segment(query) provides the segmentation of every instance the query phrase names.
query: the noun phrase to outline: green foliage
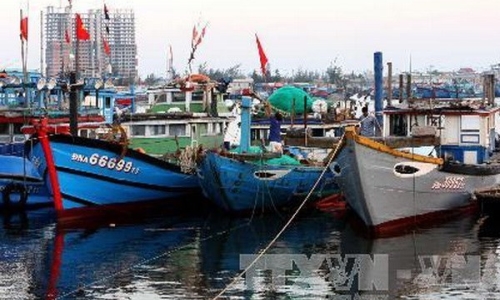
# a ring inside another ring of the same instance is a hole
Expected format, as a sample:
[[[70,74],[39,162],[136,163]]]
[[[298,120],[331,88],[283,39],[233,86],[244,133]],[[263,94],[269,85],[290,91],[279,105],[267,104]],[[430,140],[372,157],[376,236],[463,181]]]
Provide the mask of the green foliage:
[[[278,68],[273,70],[269,68],[265,77],[261,74],[260,69],[255,69],[249,74],[245,74],[241,68],[241,64],[234,65],[226,69],[217,69],[209,68],[207,62],[200,63],[197,68],[196,73],[207,75],[211,80],[218,80],[222,78],[242,79],[244,78],[251,77],[254,81],[254,83],[275,82],[293,83],[300,82],[319,82],[334,84],[338,87],[345,87],[349,80],[356,79],[357,82],[365,78],[362,74],[344,74],[342,69],[337,63],[336,59],[323,71],[313,71],[300,68],[293,71],[291,75],[283,75]],[[156,77],[155,74],[149,74],[143,82],[147,85],[155,85],[162,81],[162,77]],[[173,69],[175,75],[179,75],[174,70]]]
[[[206,75],[213,80],[218,80],[222,78],[228,78],[228,77],[233,79],[242,78],[246,78],[246,77],[241,70],[241,64],[236,65],[231,67],[227,69],[215,69],[209,68],[208,69],[207,64],[206,62],[202,64],[201,64],[198,69],[198,73]]]

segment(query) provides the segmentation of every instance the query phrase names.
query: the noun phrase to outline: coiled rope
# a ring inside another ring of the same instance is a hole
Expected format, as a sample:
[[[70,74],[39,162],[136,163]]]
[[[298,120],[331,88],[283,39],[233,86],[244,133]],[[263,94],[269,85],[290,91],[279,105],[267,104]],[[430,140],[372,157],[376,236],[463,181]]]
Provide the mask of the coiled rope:
[[[188,174],[194,174],[196,169],[196,151],[190,146],[186,146],[184,150],[180,153],[179,158],[179,162],[181,170],[181,172]]]

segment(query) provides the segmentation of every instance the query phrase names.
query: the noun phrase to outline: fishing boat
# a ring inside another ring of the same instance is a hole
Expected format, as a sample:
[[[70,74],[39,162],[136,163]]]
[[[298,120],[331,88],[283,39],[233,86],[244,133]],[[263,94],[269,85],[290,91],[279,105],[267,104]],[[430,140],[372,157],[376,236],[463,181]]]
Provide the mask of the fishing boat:
[[[2,194],[1,211],[32,209],[53,205],[52,197],[44,182],[43,173],[38,172],[32,162],[24,156],[25,142],[30,135],[34,134],[34,126],[41,116],[46,116],[52,131],[60,133],[68,133],[70,120],[68,108],[64,107],[65,97],[65,83],[52,78],[47,80],[37,72],[28,72],[26,78],[21,80],[22,72],[14,70],[8,70],[1,73],[0,80],[0,150],[1,172],[0,189]],[[86,95],[85,99],[93,98],[96,105],[90,108],[82,105],[77,113],[78,127],[78,134],[89,136],[100,130],[106,120],[106,115],[103,104],[105,97],[116,99],[118,93],[108,88],[102,90],[99,96],[87,86],[83,87]]]
[[[241,139],[239,147],[230,151],[207,151],[200,156],[197,168],[197,172],[203,194],[223,210],[236,213],[255,212],[268,212],[291,207],[312,196],[323,196],[337,190],[333,182],[333,173],[320,164],[303,164],[291,155],[269,152],[261,147],[250,147],[250,122],[251,98],[244,96],[242,100],[241,127]]]
[[[495,157],[497,149],[495,143],[500,107],[495,105],[492,98],[475,100],[411,101],[387,107],[382,111],[382,140],[358,135],[354,127],[347,127],[341,148],[330,167],[335,174],[335,178],[349,205],[358,215],[371,232],[380,233],[438,218],[475,204],[471,196],[476,189],[489,186],[500,181],[500,169]],[[407,148],[392,148],[384,143],[385,136],[406,141]],[[376,85],[376,89],[381,90],[382,84],[381,79]],[[381,68],[376,65],[375,70],[381,72]],[[375,97],[380,101],[382,97]]]
[[[115,213],[135,213],[134,209],[149,208],[162,204],[175,206],[176,202],[187,202],[179,197],[190,195],[196,195],[199,190],[196,175],[183,173],[180,167],[129,148],[123,140],[113,141],[80,137],[62,134],[48,134],[46,126],[46,119],[43,119],[37,129],[37,136],[28,155],[42,173],[47,172],[50,189],[53,194],[58,217],[61,222],[81,218],[87,215],[107,215]]]
[[[6,212],[16,210],[33,209],[52,206],[52,197],[45,184],[44,180],[32,163],[32,162],[22,157],[11,155],[0,155],[0,188],[1,194],[0,211]]]
[[[178,158],[180,152],[188,148],[195,148],[200,145],[206,148],[217,148],[223,143],[224,131],[230,121],[234,120],[234,115],[230,113],[223,101],[223,93],[219,92],[217,88],[218,83],[210,80],[200,74],[193,74],[191,80],[199,78],[206,78],[201,81],[189,82],[190,88],[186,88],[187,83],[174,81],[160,88],[152,88],[146,91],[148,101],[138,101],[135,110],[128,110],[122,114],[120,123],[127,134],[130,147],[144,150],[147,154],[157,157],[162,157],[173,162]]]

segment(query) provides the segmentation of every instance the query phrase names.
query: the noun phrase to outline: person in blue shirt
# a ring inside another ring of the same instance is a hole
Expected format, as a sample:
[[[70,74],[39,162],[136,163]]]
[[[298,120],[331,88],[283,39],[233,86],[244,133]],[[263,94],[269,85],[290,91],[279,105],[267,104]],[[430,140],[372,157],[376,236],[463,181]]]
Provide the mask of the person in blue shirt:
[[[268,138],[270,151],[274,152],[283,153],[283,149],[281,137],[281,123],[283,119],[282,115],[279,111],[272,115],[271,105],[267,101],[264,105],[265,107],[265,111],[270,120],[269,136]]]
[[[371,136],[369,137],[375,136],[375,128],[377,120],[376,120],[375,116],[372,115],[368,113],[368,109],[365,105],[362,109],[362,115],[360,119],[360,123],[359,134],[363,136]]]

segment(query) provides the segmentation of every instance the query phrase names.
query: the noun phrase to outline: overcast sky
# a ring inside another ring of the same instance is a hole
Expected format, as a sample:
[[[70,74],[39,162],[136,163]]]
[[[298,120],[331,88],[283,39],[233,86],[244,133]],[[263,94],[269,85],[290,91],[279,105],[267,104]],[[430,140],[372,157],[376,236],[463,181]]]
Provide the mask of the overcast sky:
[[[358,72],[373,69],[373,52],[382,51],[384,63],[392,61],[394,74],[408,70],[411,62],[412,70],[426,70],[430,68],[444,70],[456,70],[462,67],[471,67],[480,71],[500,62],[500,0],[314,0],[304,1],[257,0],[105,0],[108,9],[134,8],[136,20],[136,41],[138,45],[139,74],[143,77],[151,73],[165,77],[168,45],[172,45],[174,57],[173,62],[175,69],[182,74],[186,70],[193,25],[200,20],[209,23],[204,40],[200,45],[195,56],[194,67],[206,62],[209,68],[226,69],[239,64],[245,73],[250,73],[255,69],[259,70],[259,59],[255,41],[255,32],[259,36],[272,70],[279,69],[282,74],[289,74],[298,70],[324,71],[333,62],[345,70]],[[3,0],[0,12],[1,28],[0,67],[20,67],[19,11],[27,0]],[[69,4],[67,0],[30,0],[29,5],[29,69],[38,69],[40,65],[40,11],[50,5],[57,6]],[[103,7],[103,0],[73,0],[73,12],[80,12]]]

